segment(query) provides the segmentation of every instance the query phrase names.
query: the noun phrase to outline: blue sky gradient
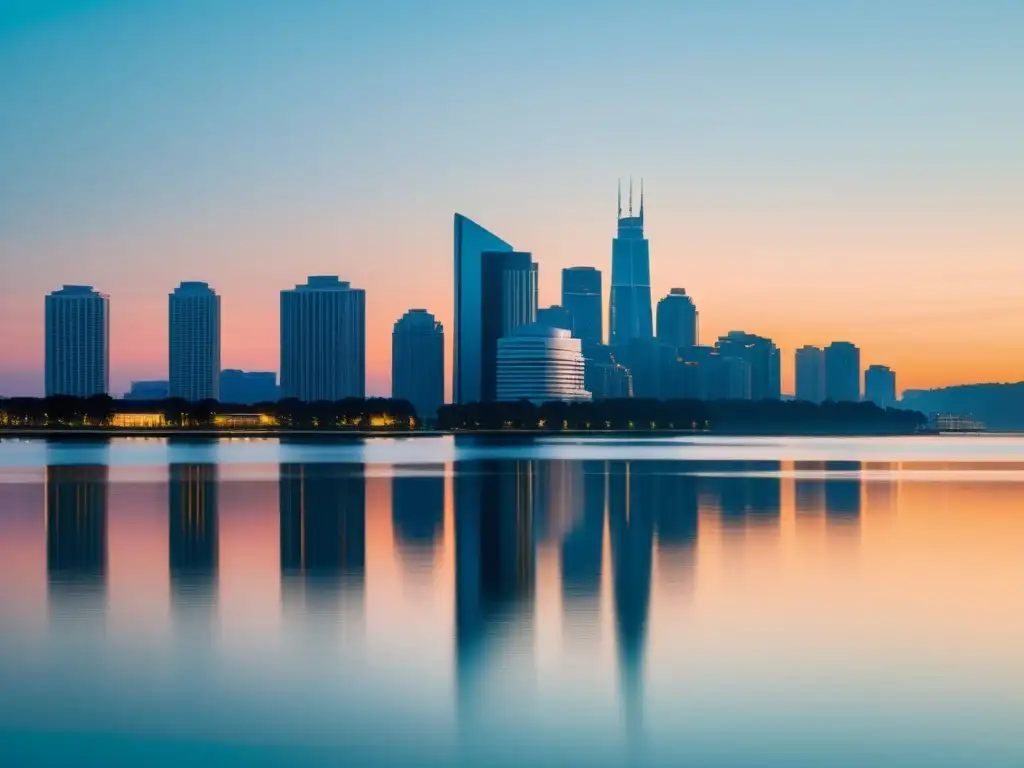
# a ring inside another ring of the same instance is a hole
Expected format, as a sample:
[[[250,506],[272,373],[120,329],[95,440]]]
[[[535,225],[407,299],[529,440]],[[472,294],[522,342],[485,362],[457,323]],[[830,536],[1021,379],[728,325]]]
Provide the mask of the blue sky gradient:
[[[946,383],[964,371],[943,372],[940,350],[909,327],[929,323],[955,344],[984,344],[978,377],[1024,378],[1024,367],[1007,361],[1024,323],[1008,314],[1021,302],[1024,172],[1024,2],[999,2],[689,2],[379,0],[374,2],[232,0],[0,2],[0,319],[10,331],[0,342],[0,392],[29,391],[41,385],[42,295],[65,282],[89,282],[112,295],[114,382],[165,374],[166,294],[182,279],[207,280],[225,296],[225,365],[276,368],[276,292],[318,272],[337,273],[368,291],[371,391],[386,391],[391,324],[410,306],[425,306],[451,324],[451,214],[461,210],[520,248],[533,251],[541,264],[542,301],[557,301],[559,269],[572,263],[609,267],[616,178],[646,176],[654,295],[683,284],[698,300],[705,337],[739,327],[776,336],[786,348],[845,336],[863,344],[867,359],[907,372],[907,385]]]

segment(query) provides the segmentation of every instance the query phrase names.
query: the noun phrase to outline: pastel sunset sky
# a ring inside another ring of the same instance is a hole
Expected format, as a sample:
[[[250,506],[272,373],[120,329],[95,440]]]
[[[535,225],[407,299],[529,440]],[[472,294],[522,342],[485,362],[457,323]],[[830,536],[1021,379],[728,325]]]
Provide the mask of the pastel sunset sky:
[[[368,392],[389,393],[391,325],[409,307],[425,307],[443,320],[450,341],[452,325],[452,213],[460,211],[539,260],[542,304],[557,303],[562,267],[590,263],[609,275],[617,178],[644,177],[654,297],[682,285],[698,303],[704,344],[733,328],[771,336],[783,348],[783,391],[792,392],[792,350],[844,338],[862,346],[862,361],[895,367],[900,388],[1024,379],[1024,4],[1017,0],[764,0],[517,0],[173,0],[0,0],[0,395],[42,393],[43,295],[65,283],[88,283],[111,295],[112,390],[121,394],[133,379],[167,377],[167,294],[181,280],[206,280],[222,295],[223,367],[278,369],[278,293],[314,274],[336,274],[367,290]]]

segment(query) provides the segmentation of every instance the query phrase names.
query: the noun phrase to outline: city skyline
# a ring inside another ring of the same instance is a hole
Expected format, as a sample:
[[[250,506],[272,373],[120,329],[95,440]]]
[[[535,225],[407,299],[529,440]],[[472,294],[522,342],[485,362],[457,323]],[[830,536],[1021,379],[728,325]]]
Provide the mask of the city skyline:
[[[223,9],[223,21],[248,33],[226,45],[201,12],[192,19],[156,4],[109,1],[76,13],[56,3],[0,21],[0,92],[14,109],[0,157],[11,183],[0,192],[0,256],[10,279],[0,291],[0,393],[42,394],[42,331],[37,298],[64,282],[90,284],[111,296],[111,390],[126,391],[131,380],[164,378],[167,352],[159,294],[182,280],[206,280],[223,294],[223,366],[251,370],[277,369],[275,296],[308,274],[340,274],[378,298],[367,306],[368,393],[388,393],[389,327],[408,307],[427,306],[447,328],[455,328],[449,275],[451,210],[463,210],[542,263],[540,305],[560,303],[556,273],[571,265],[597,265],[610,281],[610,185],[617,177],[645,176],[653,298],[683,286],[698,304],[705,339],[739,328],[772,338],[784,352],[783,392],[793,392],[792,350],[849,338],[861,348],[864,363],[893,365],[902,388],[1024,379],[1017,314],[1024,268],[1017,256],[1024,232],[1016,206],[1024,164],[1018,145],[1024,113],[1003,96],[1024,64],[1018,43],[1022,8],[888,4],[883,25],[849,9],[794,2],[737,13],[642,1],[627,18],[612,6],[586,6],[587,28],[577,30],[581,4],[466,14],[447,1],[436,15],[407,2],[400,24],[382,10],[317,7],[300,16],[272,9]],[[541,53],[529,62],[477,55],[479,39],[534,43]],[[297,55],[275,58],[275,77],[252,90],[248,64],[275,40]],[[516,117],[482,137],[474,128],[499,98],[515,108]],[[625,39],[644,40],[643,50],[611,67],[604,54]],[[181,66],[193,44],[205,51],[202,65]],[[357,65],[365,78],[337,78]],[[960,350],[956,366],[947,357],[950,343]]]

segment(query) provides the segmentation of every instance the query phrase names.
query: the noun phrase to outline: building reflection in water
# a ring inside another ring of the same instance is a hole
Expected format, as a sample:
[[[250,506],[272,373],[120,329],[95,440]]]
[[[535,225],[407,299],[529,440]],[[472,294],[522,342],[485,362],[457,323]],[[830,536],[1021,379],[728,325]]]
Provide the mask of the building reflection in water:
[[[856,526],[860,524],[861,506],[861,461],[827,461],[825,465],[827,476],[825,488],[825,511],[829,525]]]
[[[818,461],[796,461],[793,466],[797,476],[794,484],[795,508],[798,515],[816,515],[824,513],[826,505],[825,491],[826,487],[825,470],[825,463]]]
[[[657,498],[657,462],[635,462],[613,461],[608,464],[609,478],[608,524],[611,548],[613,601],[621,695],[627,732],[631,739],[638,736],[642,727],[644,659],[651,588],[656,508],[653,504]]]
[[[534,521],[535,539],[540,546],[559,546],[582,519],[584,504],[584,472],[583,463],[575,460],[553,459],[541,461],[531,461],[534,489]]]
[[[365,528],[366,485],[364,464],[310,463],[282,463],[280,467],[279,492],[280,514],[280,559],[282,574],[282,596],[286,602],[300,595],[305,596],[305,610],[338,611],[337,599],[342,596],[357,596],[361,601],[364,586],[366,563]]]
[[[655,512],[658,567],[664,581],[692,590],[694,584],[696,551],[699,521],[699,478],[693,473],[699,471],[699,466],[696,462],[673,461],[655,461],[647,463],[651,482],[650,503]]]
[[[484,699],[478,692],[498,644],[523,640],[531,644],[536,577],[533,509],[534,491],[534,462],[507,460],[468,460],[455,462],[453,483],[455,540],[455,641],[458,702],[461,713],[473,712]]]
[[[169,466],[169,561],[172,608],[176,610],[204,606],[212,606],[216,598],[219,543],[218,469],[216,464],[196,464],[174,463]]]
[[[392,526],[394,545],[405,569],[413,575],[432,570],[437,549],[443,538],[444,525],[445,477],[445,466],[441,464],[423,465],[395,465],[391,483],[392,503]]]
[[[716,493],[723,526],[729,529],[743,530],[752,525],[778,525],[781,517],[781,461],[723,461],[714,463],[714,473],[723,473],[711,479],[710,485]]]
[[[899,504],[898,500],[899,496],[900,482],[897,475],[900,467],[897,463],[889,462],[867,462],[864,467],[870,476],[864,481],[864,513],[876,521],[891,520],[895,518]]]
[[[561,541],[561,580],[564,621],[567,630],[579,628],[596,634],[599,612],[608,485],[607,462],[591,460],[574,463],[579,469],[582,498],[582,508],[573,527]]]
[[[108,508],[108,467],[104,465],[49,465],[46,469],[46,522],[48,594],[51,614],[62,617],[91,617],[105,612],[107,600],[108,562],[107,524]]]

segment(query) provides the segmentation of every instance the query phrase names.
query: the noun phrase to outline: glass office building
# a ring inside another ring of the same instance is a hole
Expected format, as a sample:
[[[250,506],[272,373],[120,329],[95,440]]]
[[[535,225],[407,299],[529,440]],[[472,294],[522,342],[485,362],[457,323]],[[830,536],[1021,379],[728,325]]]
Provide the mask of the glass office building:
[[[454,331],[453,354],[453,403],[480,402],[482,393],[482,256],[483,252],[512,251],[511,245],[463,215],[455,213],[454,222]]]

